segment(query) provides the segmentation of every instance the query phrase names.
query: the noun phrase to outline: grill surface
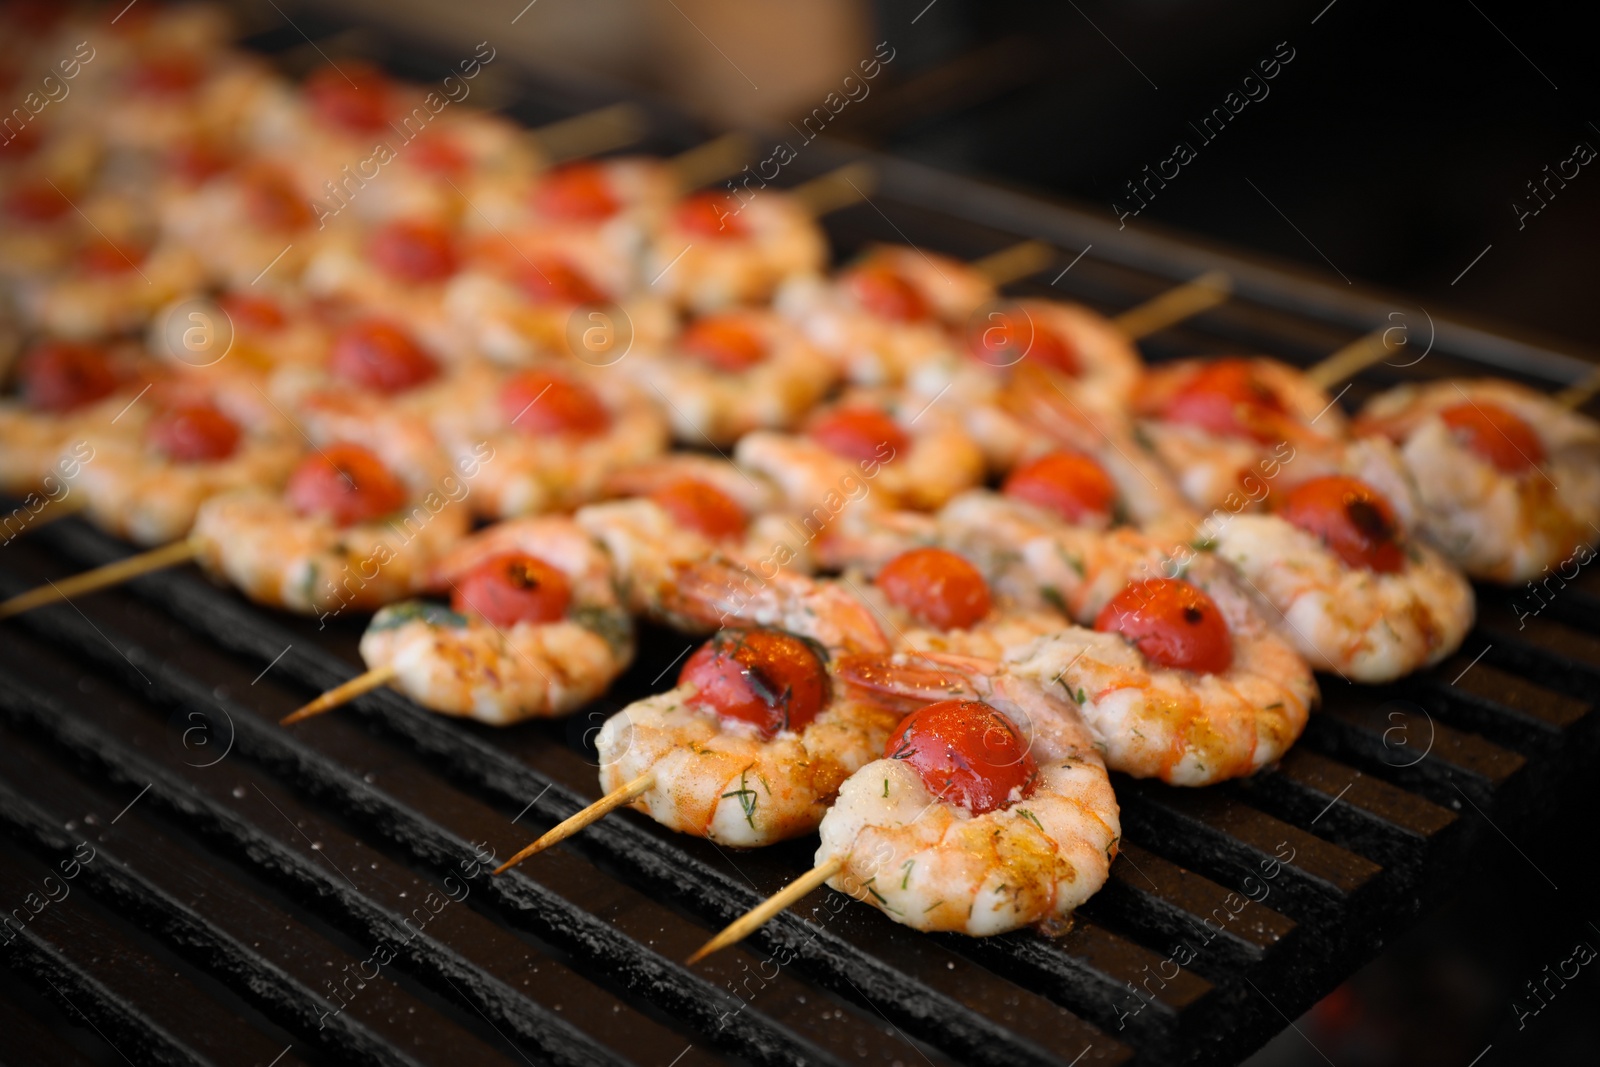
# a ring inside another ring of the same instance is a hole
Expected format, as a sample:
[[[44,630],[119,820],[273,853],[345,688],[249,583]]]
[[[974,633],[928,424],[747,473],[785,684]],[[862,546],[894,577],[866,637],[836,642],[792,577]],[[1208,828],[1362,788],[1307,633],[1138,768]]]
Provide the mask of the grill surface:
[[[487,867],[596,795],[592,733],[617,706],[657,688],[689,641],[664,631],[643,634],[640,659],[609,697],[570,720],[494,731],[435,717],[386,690],[290,732],[276,718],[358,671],[359,620],[317,623],[264,612],[185,569],[5,623],[0,662],[0,905],[18,920],[0,950],[0,1021],[20,1062],[244,1063],[781,1063],[1206,1064],[1234,1060],[1286,1025],[1446,892],[1488,820],[1508,834],[1556,801],[1600,745],[1590,700],[1600,673],[1600,582],[1587,573],[1521,630],[1507,590],[1480,589],[1480,623],[1455,659],[1395,687],[1361,688],[1324,676],[1325,708],[1283,762],[1249,781],[1192,792],[1116,778],[1127,837],[1108,884],[1060,939],[1026,932],[985,940],[920,935],[823,888],[743,944],[690,971],[678,963],[710,933],[810,866],[809,841],[743,854],[668,833],[632,813],[614,816],[498,880]],[[880,160],[880,194],[826,221],[843,255],[869,240],[904,241],[965,257],[1036,235],[1081,258],[1053,283],[1019,287],[1117,311],[1209,267],[1231,272],[1240,297],[1144,346],[1151,357],[1255,349],[1305,364],[1402,311],[1420,345],[1423,328],[1414,306],[1109,223],[1103,219],[892,160]],[[1398,375],[1496,371],[1548,388],[1579,376],[1581,360],[1436,319],[1429,354],[1412,368],[1358,381],[1347,403]],[[126,548],[69,519],[14,540],[0,554],[0,596],[127,554]],[[530,79],[519,84],[518,116],[539,122],[592,103]],[[803,148],[792,181],[824,171],[853,156],[821,141]],[[681,148],[693,132],[659,112],[653,149]]]

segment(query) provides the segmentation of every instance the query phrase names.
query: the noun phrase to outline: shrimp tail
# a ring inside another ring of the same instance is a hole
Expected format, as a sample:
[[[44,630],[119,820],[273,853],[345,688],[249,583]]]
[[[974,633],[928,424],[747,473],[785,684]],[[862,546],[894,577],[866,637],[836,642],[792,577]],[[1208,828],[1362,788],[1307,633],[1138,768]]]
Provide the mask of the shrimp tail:
[[[995,667],[987,662],[969,657],[929,653],[891,654],[856,654],[836,658],[834,665],[837,677],[846,684],[869,694],[877,700],[913,709],[937,701],[949,699],[979,700],[985,696],[985,687],[980,683]]]

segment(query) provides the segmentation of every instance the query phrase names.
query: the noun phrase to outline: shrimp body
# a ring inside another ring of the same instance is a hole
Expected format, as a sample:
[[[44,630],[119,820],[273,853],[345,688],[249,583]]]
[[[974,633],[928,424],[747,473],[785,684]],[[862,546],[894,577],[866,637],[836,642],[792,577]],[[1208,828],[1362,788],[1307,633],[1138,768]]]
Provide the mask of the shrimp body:
[[[823,397],[836,379],[833,367],[792,324],[767,310],[752,309],[736,313],[736,320],[760,339],[768,354],[750,369],[731,372],[717,369],[668,346],[663,352],[643,354],[635,368],[640,380],[662,402],[677,441],[691,446],[735,444],[747,432],[759,429],[789,429]]]
[[[821,270],[828,260],[827,243],[814,217],[799,202],[779,192],[768,191],[738,205],[722,222],[735,232],[710,235],[685,229],[670,217],[655,234],[644,255],[641,284],[663,294],[677,304],[703,313],[731,306],[766,302],[785,278]]]
[[[508,412],[502,398],[509,380],[503,372],[477,366],[460,375],[449,402],[432,412],[433,432],[459,466],[487,453],[493,460],[483,460],[473,483],[472,504],[477,515],[494,520],[573,508],[598,498],[607,477],[614,470],[653,458],[665,450],[668,438],[666,423],[656,407],[627,380],[603,371],[580,376],[575,367],[569,378],[592,390],[604,412],[604,425],[592,434],[530,433],[523,417],[539,401],[536,397],[520,412]]]
[[[1108,766],[1136,777],[1154,777],[1173,785],[1200,786],[1251,774],[1282,756],[1300,735],[1320,695],[1309,664],[1263,615],[1260,607],[1217,560],[1201,556],[1186,570],[1185,579],[1200,588],[1216,603],[1226,621],[1232,644],[1232,662],[1224,673],[1206,673],[1163,667],[1153,662],[1120,635],[1073,627],[1014,648],[1004,659],[1008,669],[1043,686],[1059,686],[1080,704],[1085,721],[1102,741]]]
[[[57,274],[24,280],[16,286],[14,295],[20,317],[36,330],[64,337],[93,338],[128,332],[141,327],[157,309],[175,296],[197,288],[203,280],[201,265],[191,251],[171,241],[159,243],[147,255],[132,242],[109,244],[100,238],[98,253],[105,261],[103,271],[91,272],[75,266]]]
[[[633,624],[619,603],[607,555],[569,518],[541,517],[503,523],[455,545],[431,566],[427,584],[442,591],[459,591],[456,580],[484,561],[511,550],[531,555],[563,572],[573,593],[563,619],[545,624],[521,620],[503,628],[477,614],[469,600],[465,614],[415,600],[390,606],[377,614],[361,640],[361,653],[369,668],[391,667],[397,672],[393,685],[424,706],[439,712],[502,726],[529,718],[565,715],[600,695],[632,660]]]
[[[1225,525],[1216,537],[1216,555],[1234,565],[1250,586],[1268,601],[1284,623],[1283,634],[1314,667],[1340,673],[1358,682],[1386,682],[1444,659],[1459,647],[1475,617],[1473,593],[1466,579],[1433,548],[1413,541],[1407,547],[1407,560],[1398,572],[1382,573],[1347,565],[1315,536],[1273,515],[1238,515]]]
[[[754,726],[728,720],[697,704],[694,688],[686,685],[632,704],[608,720],[596,738],[601,767],[601,787],[609,793],[649,772],[656,782],[633,806],[667,827],[734,847],[754,847],[809,833],[818,826],[841,784],[853,771],[878,756],[900,715],[868,701],[838,696],[800,732],[785,730],[764,740]]]
[[[987,936],[1069,915],[1105,883],[1121,837],[1119,809],[1093,738],[1069,704],[1000,675],[983,681],[984,698],[1017,725],[1040,772],[1029,794],[977,817],[932,792],[906,760],[878,758],[852,774],[820,825],[819,864],[840,856],[845,864],[828,884],[884,911],[895,920],[916,929]]]
[[[706,629],[721,626],[766,626],[806,635],[827,647],[851,653],[884,652],[892,646],[872,605],[840,582],[813,578],[781,570],[769,576],[744,563],[721,556],[680,567],[666,598],[667,610],[676,617],[698,623]]]
[[[1512,584],[1534,579],[1600,538],[1600,426],[1533,391],[1504,381],[1451,381],[1400,387],[1371,400],[1363,411],[1357,429],[1395,439],[1421,499],[1421,525],[1428,540],[1471,576]],[[1443,411],[1463,404],[1498,407],[1520,418],[1535,434],[1544,456],[1529,456],[1524,470],[1503,470],[1465,445],[1440,416]]]

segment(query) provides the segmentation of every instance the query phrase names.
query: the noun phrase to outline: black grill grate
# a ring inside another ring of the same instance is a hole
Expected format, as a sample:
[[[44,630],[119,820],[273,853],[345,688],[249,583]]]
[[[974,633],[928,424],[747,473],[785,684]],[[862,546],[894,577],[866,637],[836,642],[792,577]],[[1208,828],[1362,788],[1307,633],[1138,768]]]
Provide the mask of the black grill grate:
[[[1522,630],[1506,590],[1480,590],[1481,622],[1457,658],[1403,685],[1371,690],[1325,679],[1325,709],[1281,765],[1249,781],[1196,793],[1118,779],[1127,839],[1108,885],[1058,940],[1027,932],[985,940],[919,935],[823,889],[736,949],[689,971],[678,964],[705,936],[810,865],[806,842],[740,855],[669,834],[630,813],[611,818],[499,880],[473,864],[487,849],[503,856],[592,798],[597,786],[587,736],[614,707],[648,690],[688,642],[654,631],[615,695],[571,721],[494,731],[433,717],[386,690],[290,732],[274,719],[355,671],[358,622],[316,623],[264,613],[187,571],[146,577],[127,588],[9,622],[0,650],[0,903],[19,920],[0,955],[9,970],[0,1009],[20,1056],[144,1063],[714,1063],[1219,1063],[1251,1050],[1331,988],[1447,890],[1487,817],[1509,832],[1555,802],[1600,746],[1589,696],[1600,673],[1600,583],[1586,575]],[[1117,310],[1207,268],[1230,271],[1241,298],[1148,346],[1155,355],[1254,348],[1306,363],[1410,306],[1188,245],[903,162],[879,160],[881,194],[827,222],[838,248],[905,239],[957,255],[979,255],[1028,234],[1085,256],[1043,291]],[[1579,376],[1578,360],[1438,319],[1430,353],[1408,376],[1496,368],[1547,387]],[[0,595],[124,555],[127,549],[72,519],[17,538],[0,553]],[[809,176],[851,157],[818,141],[795,164]],[[526,111],[535,119],[574,103],[528,81]],[[97,854],[61,881],[86,840]],[[663,117],[661,148],[683,138]]]

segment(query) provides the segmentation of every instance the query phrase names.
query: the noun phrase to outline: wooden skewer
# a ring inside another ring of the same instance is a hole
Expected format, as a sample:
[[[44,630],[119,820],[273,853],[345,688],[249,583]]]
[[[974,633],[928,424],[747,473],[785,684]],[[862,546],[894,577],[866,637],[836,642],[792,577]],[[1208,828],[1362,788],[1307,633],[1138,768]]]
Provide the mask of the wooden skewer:
[[[1388,328],[1379,328],[1336,351],[1306,371],[1306,377],[1319,388],[1326,389],[1357,374],[1378,362],[1395,349],[1387,341]]]
[[[811,179],[787,191],[789,195],[816,217],[851,205],[870,196],[876,185],[876,172],[869,164],[855,162]]]
[[[393,666],[384,666],[367,671],[332,689],[280,720],[280,725],[290,725],[334,709],[393,680],[398,673]]]
[[[736,132],[726,134],[677,155],[671,162],[680,190],[691,190],[731,176],[739,171],[754,153],[753,142],[744,134]]]
[[[1231,294],[1232,284],[1230,276],[1221,271],[1209,271],[1192,280],[1167,291],[1115,317],[1112,322],[1131,340],[1139,340],[1224,302]]]
[[[555,162],[590,156],[634,143],[643,134],[648,120],[641,109],[634,104],[622,103],[591,111],[546,125],[532,132],[531,136],[549,158]]]
[[[1557,394],[1554,398],[1556,403],[1570,410],[1576,410],[1600,392],[1600,368],[1596,368],[1590,375]]]
[[[691,966],[713,953],[741,941],[778,913],[791,905],[841,871],[844,865],[844,856],[835,856],[816,867],[733,922],[688,958],[685,964]]]
[[[194,539],[186,539],[31,590],[0,603],[0,620],[35,608],[118,584],[144,574],[179,564],[197,557],[201,551],[200,542]]]
[[[562,822],[520,851],[493,872],[497,876],[533,855],[577,833],[616,809],[627,804],[655,786],[654,772],[647,773],[620,787]]]
[[[1036,240],[1027,240],[977,259],[970,264],[971,268],[997,288],[1037,273],[1053,261],[1056,255],[1055,249],[1044,242]]]

